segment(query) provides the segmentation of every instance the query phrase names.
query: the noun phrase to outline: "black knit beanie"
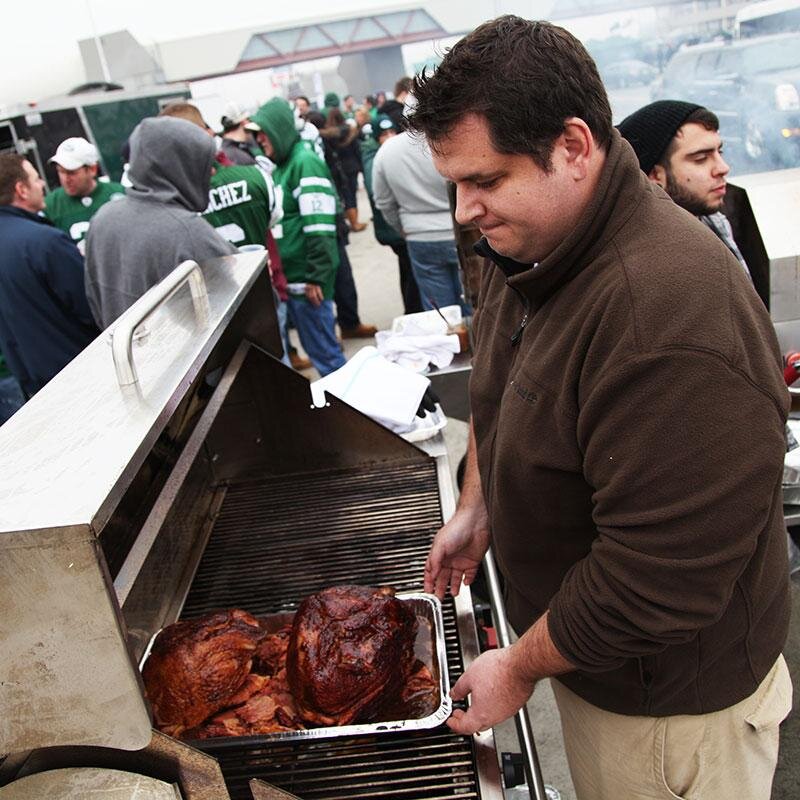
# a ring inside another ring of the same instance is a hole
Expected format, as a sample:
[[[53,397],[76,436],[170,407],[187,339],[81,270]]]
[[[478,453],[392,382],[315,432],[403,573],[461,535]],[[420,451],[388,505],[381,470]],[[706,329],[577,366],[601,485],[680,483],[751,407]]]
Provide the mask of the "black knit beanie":
[[[643,107],[626,118],[617,126],[620,133],[632,146],[638,158],[641,168],[647,175],[660,160],[675,134],[691,113],[704,107],[699,105],[677,100],[660,100]]]

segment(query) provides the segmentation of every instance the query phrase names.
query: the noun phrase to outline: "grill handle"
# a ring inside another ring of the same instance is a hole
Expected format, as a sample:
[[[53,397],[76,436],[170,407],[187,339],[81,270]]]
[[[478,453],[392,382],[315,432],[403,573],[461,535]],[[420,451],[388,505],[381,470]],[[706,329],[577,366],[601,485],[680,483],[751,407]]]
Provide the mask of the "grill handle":
[[[132,345],[135,329],[153,314],[158,308],[169,300],[185,283],[189,283],[196,318],[201,327],[207,323],[209,315],[209,305],[206,284],[198,263],[192,260],[187,260],[178,265],[172,272],[140,298],[123,316],[113,329],[111,335],[112,355],[118,382],[121,388],[138,383],[138,377],[133,360]]]
[[[527,708],[524,704],[514,717],[522,753],[526,781],[533,800],[547,800],[545,789],[534,741]],[[498,575],[491,549],[484,556],[483,565],[485,571],[499,647],[508,647],[511,642]]]

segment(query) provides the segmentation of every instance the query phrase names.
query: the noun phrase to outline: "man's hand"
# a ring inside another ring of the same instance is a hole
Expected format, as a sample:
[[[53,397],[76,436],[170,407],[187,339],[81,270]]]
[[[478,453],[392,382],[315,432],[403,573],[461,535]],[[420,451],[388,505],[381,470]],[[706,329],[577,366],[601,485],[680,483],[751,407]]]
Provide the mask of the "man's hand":
[[[425,565],[424,586],[426,592],[433,592],[443,601],[448,584],[453,597],[458,594],[462,580],[468,586],[474,580],[478,567],[490,544],[490,535],[487,511],[481,488],[477,464],[476,445],[473,428],[470,424],[465,470],[458,507],[454,515],[436,534]]]
[[[513,645],[496,650],[489,650],[479,655],[450,691],[453,700],[462,700],[469,694],[473,698],[467,711],[456,709],[446,724],[457,733],[474,733],[487,730],[517,713],[528,701],[538,680],[571,671],[576,668],[556,649],[547,627],[549,612],[545,612]]]
[[[561,655],[549,635],[548,624],[549,612],[545,612],[522,636],[514,645],[496,650],[490,650],[480,655],[453,686],[450,695],[455,700],[463,700],[468,694],[472,697],[470,707],[466,712],[456,709],[447,723],[452,730],[459,733],[473,733],[485,730],[511,717],[526,703],[539,679],[571,672],[575,667]]]
[[[320,306],[324,298],[321,286],[311,283],[306,283],[305,288],[305,294],[306,298],[312,305],[316,307]]]
[[[470,694],[471,702],[467,712],[456,708],[446,723],[452,731],[462,734],[471,734],[486,730],[513,716],[529,699],[537,682],[526,675],[516,666],[514,649],[516,645],[500,649],[486,651],[477,658],[451,689],[450,695],[455,700],[462,700]]]
[[[482,505],[478,508],[460,508],[450,520],[439,530],[434,539],[425,565],[424,584],[425,591],[434,593],[442,600],[449,585],[452,596],[458,594],[462,580],[469,586],[474,579],[482,559],[489,547],[489,532],[486,518],[485,509]]]

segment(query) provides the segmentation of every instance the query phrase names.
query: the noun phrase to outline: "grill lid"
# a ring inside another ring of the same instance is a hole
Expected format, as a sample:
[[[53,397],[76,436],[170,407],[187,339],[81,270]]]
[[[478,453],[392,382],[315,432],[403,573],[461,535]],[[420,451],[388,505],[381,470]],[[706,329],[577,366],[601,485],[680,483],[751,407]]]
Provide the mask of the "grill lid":
[[[0,642],[0,709],[0,752],[18,752],[40,747],[95,744],[132,750],[144,747],[151,740],[151,727],[135,666],[131,660],[99,535],[164,432],[172,432],[174,420],[190,428],[180,413],[193,399],[188,390],[208,369],[207,360],[240,343],[230,341],[238,332],[228,333],[254,296],[272,298],[264,254],[252,253],[212,260],[201,265],[208,296],[207,314],[198,324],[189,289],[183,286],[163,303],[146,322],[148,334],[134,353],[141,383],[119,388],[106,331],[0,428]],[[138,302],[116,324],[137,313]],[[136,534],[135,525],[127,525],[124,532]],[[148,303],[148,292],[139,302]]]
[[[188,286],[181,288],[145,322],[147,332],[132,349],[141,382],[121,389],[117,382],[109,339],[112,325],[43,388],[0,430],[0,533],[91,524],[97,533],[171,417],[171,412],[182,398],[253,283],[264,270],[265,254],[247,253],[207,261],[201,265],[209,300],[207,324],[198,325]],[[136,309],[130,308],[114,325],[127,318]],[[149,291],[137,304],[147,300]]]

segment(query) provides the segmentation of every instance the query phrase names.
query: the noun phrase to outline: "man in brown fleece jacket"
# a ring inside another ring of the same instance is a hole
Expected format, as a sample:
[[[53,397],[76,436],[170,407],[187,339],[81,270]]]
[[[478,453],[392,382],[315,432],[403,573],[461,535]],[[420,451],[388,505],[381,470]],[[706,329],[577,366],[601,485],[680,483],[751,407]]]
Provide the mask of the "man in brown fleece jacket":
[[[452,688],[456,700],[471,695],[469,711],[454,711],[449,727],[464,734],[486,729],[517,712],[540,678],[558,676],[553,682],[575,787],[580,800],[631,798],[768,798],[777,756],[778,726],[791,707],[791,684],[782,654],[789,618],[787,552],[780,497],[788,398],[771,321],[735,257],[709,229],[678,206],[640,171],[636,156],[612,126],[608,101],[594,63],[577,40],[558,26],[508,16],[484,24],[455,45],[434,74],[414,80],[418,105],[410,126],[427,137],[439,172],[457,185],[457,221],[477,224],[484,236],[476,249],[490,259],[481,287],[471,388],[473,417],[465,480],[456,514],[436,535],[426,566],[425,588],[440,595],[472,580],[490,542],[506,582],[506,611],[520,638],[514,646],[482,654]]]

